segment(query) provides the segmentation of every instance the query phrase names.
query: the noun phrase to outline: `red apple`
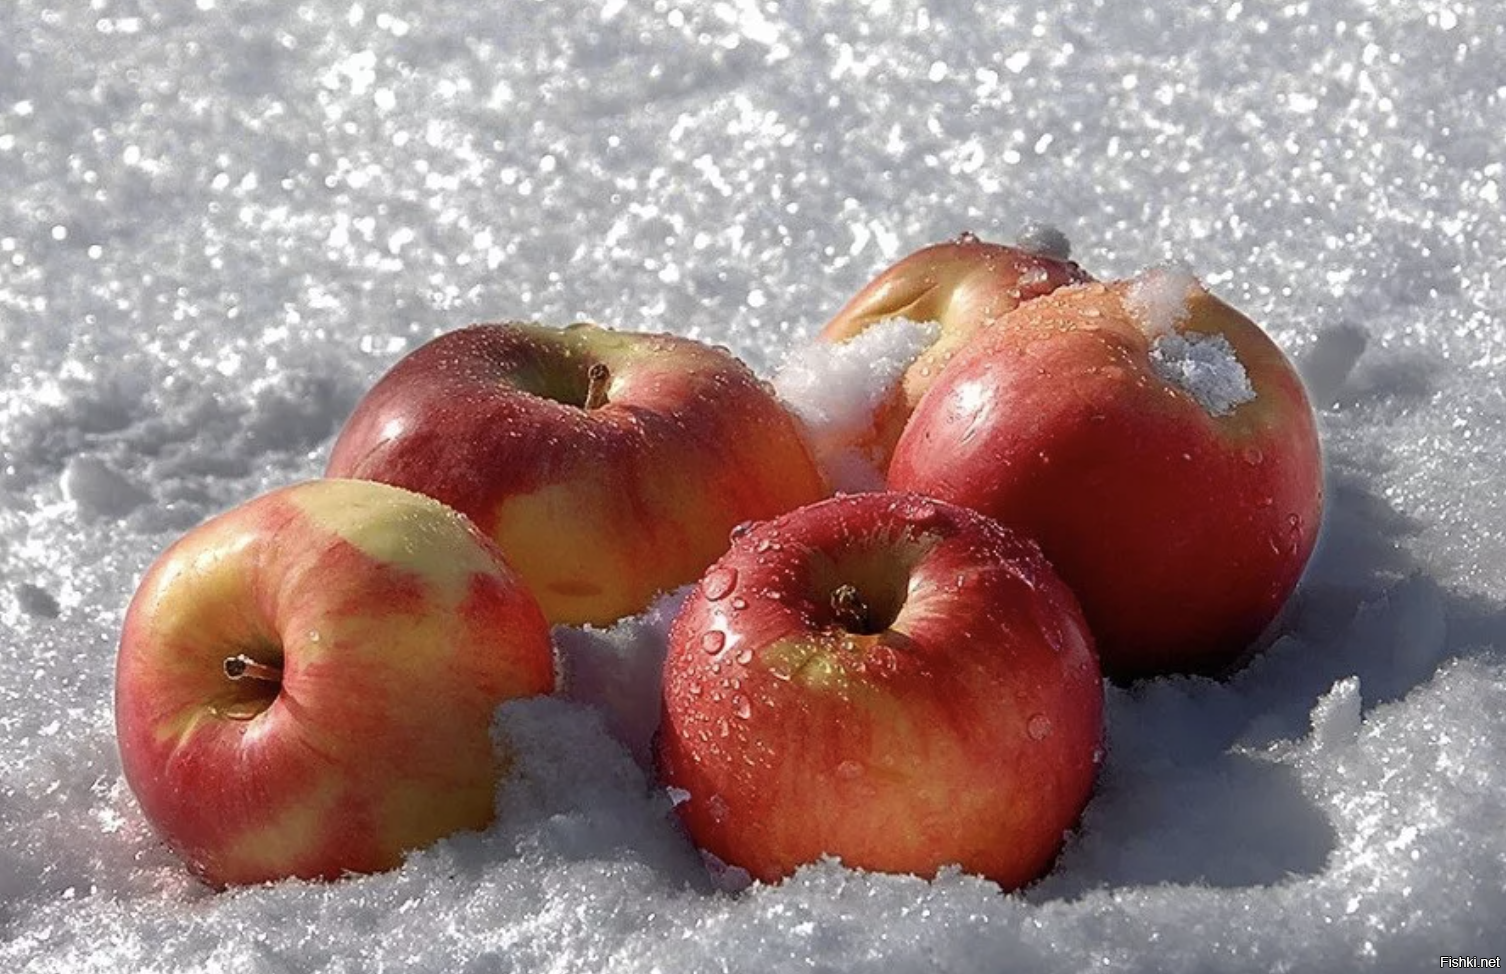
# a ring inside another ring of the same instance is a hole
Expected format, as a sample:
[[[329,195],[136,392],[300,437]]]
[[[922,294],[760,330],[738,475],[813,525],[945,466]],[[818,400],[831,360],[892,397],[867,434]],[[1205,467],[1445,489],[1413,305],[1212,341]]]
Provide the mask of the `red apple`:
[[[1240,659],[1291,594],[1314,547],[1322,508],[1322,465],[1312,409],[1293,366],[1259,326],[1214,296],[1185,271],[1161,269],[1127,282],[1069,287],[1023,306],[960,353],[919,404],[895,451],[887,483],[980,510],[1034,538],[1079,597],[1094,631],[1105,672],[1120,680],[1169,672],[1218,673]]]
[[[822,329],[819,340],[832,343],[846,342],[880,322],[896,318],[916,323],[935,322],[939,327],[935,341],[907,368],[899,385],[884,398],[875,414],[873,425],[858,445],[882,473],[911,411],[951,358],[976,335],[1022,304],[1067,285],[1092,279],[1063,252],[1051,253],[983,241],[970,233],[914,252],[880,273],[844,306]]]
[[[729,353],[686,338],[614,331],[584,324],[562,329],[524,324],[485,324],[443,334],[402,359],[367,394],[344,427],[329,458],[328,475],[378,480],[429,494],[465,513],[496,541],[532,589],[552,624],[606,624],[644,609],[656,594],[693,581],[725,547],[729,530],[743,521],[772,516],[824,496],[826,489],[794,420],[753,373]]]
[[[290,877],[328,878],[395,867],[406,853],[458,830],[483,828],[492,820],[495,792],[509,759],[489,737],[494,710],[505,699],[550,692],[554,677],[548,628],[536,603],[490,541],[462,516],[427,497],[367,481],[311,481],[266,494],[194,528],[150,566],[127,612],[116,664],[115,719],[124,774],[149,822],[196,874],[217,887]]]
[[[663,783],[683,798],[677,810],[692,839],[705,851],[770,883],[826,855],[855,868],[931,876],[950,863],[1014,889],[1046,870],[1089,796],[1100,754],[1102,685],[1091,637],[1074,598],[1032,543],[975,512],[914,495],[881,492],[839,496],[751,528],[703,577],[671,627],[656,755]]]

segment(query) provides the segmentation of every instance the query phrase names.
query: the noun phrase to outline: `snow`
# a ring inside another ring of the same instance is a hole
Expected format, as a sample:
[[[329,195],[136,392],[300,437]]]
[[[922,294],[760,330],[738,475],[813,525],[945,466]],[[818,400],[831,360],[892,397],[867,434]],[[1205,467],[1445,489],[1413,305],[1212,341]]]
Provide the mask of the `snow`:
[[[961,4],[616,0],[598,5],[391,0],[326,5],[202,0],[10,1],[0,11],[0,963],[5,971],[995,971],[1421,970],[1447,955],[1500,956],[1506,948],[1506,769],[1506,380],[1506,211],[1502,207],[1506,10],[1486,2],[1202,4],[1121,8],[1092,2]],[[155,842],[121,779],[111,720],[112,661],[124,606],[149,560],[188,527],[263,490],[318,473],[337,429],[363,390],[402,354],[438,332],[480,319],[579,320],[678,333],[727,345],[770,378],[867,279],[907,252],[968,230],[998,241],[1029,225],[1058,227],[1084,269],[1105,280],[1175,260],[1268,330],[1299,365],[1314,394],[1328,469],[1327,513],[1315,563],[1259,655],[1225,683],[1177,677],[1107,691],[1107,754],[1097,794],[1051,875],[1016,895],[953,872],[931,882],[816,864],[779,886],[720,892],[643,767],[666,607],[610,630],[558,633],[569,686],[560,698],[505,705],[496,723],[520,754],[494,828],[445,840],[387,875],[210,893]]]
[[[1229,341],[1223,335],[1205,335],[1193,332],[1167,332],[1152,340],[1149,352],[1152,368],[1161,379],[1187,392],[1212,417],[1226,416],[1242,404],[1255,400],[1256,394],[1247,373]]]
[[[807,441],[829,484],[842,491],[874,490],[883,487],[883,475],[869,449],[875,436],[874,417],[899,391],[899,385],[907,368],[940,336],[940,326],[932,322],[916,322],[898,316],[875,322],[851,338],[838,343],[804,341],[793,346],[772,379],[778,397],[800,419]]]

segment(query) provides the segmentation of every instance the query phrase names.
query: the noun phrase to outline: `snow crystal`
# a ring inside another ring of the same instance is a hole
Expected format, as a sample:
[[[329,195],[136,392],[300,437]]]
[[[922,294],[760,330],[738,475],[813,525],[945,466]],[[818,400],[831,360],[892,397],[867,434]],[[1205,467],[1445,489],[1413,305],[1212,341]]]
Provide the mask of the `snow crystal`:
[[[1142,329],[1152,338],[1171,334],[1184,323],[1189,313],[1188,300],[1202,287],[1193,272],[1185,264],[1169,263],[1147,269],[1132,279],[1125,295],[1125,303]]]
[[[1209,414],[1216,417],[1230,414],[1237,406],[1255,400],[1255,391],[1231,344],[1222,335],[1209,335],[1193,332],[1172,332],[1158,335],[1151,343],[1150,354],[1153,369],[1159,377],[1189,393]]]

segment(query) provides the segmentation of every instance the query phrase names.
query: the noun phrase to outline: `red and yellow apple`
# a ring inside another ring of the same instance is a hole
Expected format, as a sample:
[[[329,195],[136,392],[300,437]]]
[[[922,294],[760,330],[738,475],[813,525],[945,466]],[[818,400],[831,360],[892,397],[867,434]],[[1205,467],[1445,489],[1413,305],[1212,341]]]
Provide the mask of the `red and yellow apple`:
[[[1032,543],[975,512],[915,495],[877,492],[838,496],[750,528],[702,578],[671,626],[656,756],[662,782],[682,798],[676,810],[699,848],[770,883],[828,855],[854,868],[931,876],[950,863],[1014,889],[1043,873],[1090,796],[1102,735],[1102,683],[1092,640],[1075,598]]]
[[[1037,540],[1048,558],[1077,593],[1094,632],[1105,673],[1119,680],[1170,672],[1219,673],[1240,659],[1291,594],[1315,545],[1321,513],[1324,480],[1314,416],[1298,375],[1282,352],[1256,324],[1213,295],[1185,271],[1158,269],[1129,281],[1064,288],[1019,308],[964,349],[922,399],[896,447],[888,478],[890,488],[916,491],[979,510]]]
[[[748,368],[726,351],[681,337],[615,331],[583,323],[563,329],[523,324],[485,324],[442,334],[398,362],[360,402],[334,445],[327,474],[383,481],[430,495],[465,513],[496,541],[534,592],[551,624],[606,624],[644,609],[656,594],[693,581],[725,547],[729,530],[743,521],[776,515],[824,496],[826,488],[795,421]]]
[[[462,516],[427,497],[369,481],[309,481],[269,493],[203,523],[167,549],[148,570],[127,612],[117,658],[115,708],[118,745],[126,779],[152,826],[200,877],[217,887],[290,877],[327,878],[396,867],[406,853],[456,831],[487,827],[509,756],[490,737],[494,711],[505,699],[551,692],[555,675],[547,625],[534,599],[489,540]]]
[[[871,430],[865,431],[858,446],[882,472],[908,418],[922,396],[953,356],[980,332],[1017,307],[1066,285],[1092,280],[1087,273],[1064,256],[983,241],[970,233],[918,250],[884,270],[851,299],[821,330],[819,340],[830,343],[847,342],[880,322],[894,319],[939,325],[935,339],[907,368],[899,384],[883,399],[875,413]]]

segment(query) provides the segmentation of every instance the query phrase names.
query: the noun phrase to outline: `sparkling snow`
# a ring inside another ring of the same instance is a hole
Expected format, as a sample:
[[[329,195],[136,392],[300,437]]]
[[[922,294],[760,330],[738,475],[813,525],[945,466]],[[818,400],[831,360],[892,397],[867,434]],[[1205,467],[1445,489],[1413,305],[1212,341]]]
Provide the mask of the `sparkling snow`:
[[[3,971],[981,971],[1426,970],[1444,956],[1506,953],[1506,405],[1505,8],[1478,0],[1100,4],[608,0],[600,4],[383,0],[312,5],[259,0],[8,0],[0,9],[0,963]],[[437,332],[473,321],[519,318],[671,331],[725,344],[770,378],[870,276],[907,252],[965,231],[1007,242],[1019,226],[1059,227],[1079,263],[1102,280],[1176,260],[1270,332],[1299,365],[1317,403],[1328,471],[1328,511],[1316,560],[1262,654],[1227,682],[1170,678],[1107,691],[1107,755],[1098,792],[1051,875],[1017,895],[952,871],[931,882],[815,864],[780,886],[720,892],[644,767],[657,702],[649,685],[671,604],[606,631],[559,632],[567,692],[501,708],[496,726],[519,750],[518,778],[501,792],[495,827],[443,841],[387,875],[212,893],[193,882],[151,836],[121,778],[111,715],[113,653],[125,603],[156,552],[200,520],[273,486],[318,474],[336,430],[364,389],[402,354]]]

